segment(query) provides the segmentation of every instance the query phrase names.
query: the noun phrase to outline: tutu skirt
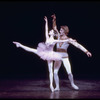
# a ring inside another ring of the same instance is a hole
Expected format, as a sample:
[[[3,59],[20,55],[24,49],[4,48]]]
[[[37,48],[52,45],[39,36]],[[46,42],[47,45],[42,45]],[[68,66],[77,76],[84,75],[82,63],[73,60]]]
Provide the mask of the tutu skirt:
[[[49,47],[44,43],[39,43],[37,49],[37,53],[40,58],[44,60],[57,60],[55,61],[60,60],[62,59],[62,55],[57,52],[53,51],[53,47]]]

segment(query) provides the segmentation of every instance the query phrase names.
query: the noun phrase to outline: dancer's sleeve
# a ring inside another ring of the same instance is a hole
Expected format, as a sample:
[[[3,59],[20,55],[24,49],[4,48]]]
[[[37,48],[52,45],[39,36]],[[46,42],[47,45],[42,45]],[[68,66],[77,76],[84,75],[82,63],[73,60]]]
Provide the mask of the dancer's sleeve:
[[[71,38],[69,39],[69,43],[73,45],[84,52],[85,53],[89,52],[88,51],[85,47],[80,44],[75,40]]]

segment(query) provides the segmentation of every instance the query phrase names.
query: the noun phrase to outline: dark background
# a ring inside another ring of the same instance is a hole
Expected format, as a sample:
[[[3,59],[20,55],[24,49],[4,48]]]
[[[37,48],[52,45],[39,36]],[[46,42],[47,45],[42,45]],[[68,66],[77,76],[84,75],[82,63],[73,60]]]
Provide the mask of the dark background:
[[[99,58],[100,54],[99,51],[100,41],[99,37],[100,31],[100,2],[94,1],[13,1],[15,2],[9,1],[0,1],[0,54],[0,77],[1,79],[14,78],[22,78],[43,79],[48,79],[48,71],[47,62],[40,59],[37,55],[27,52],[20,48],[16,48],[16,46],[11,42],[16,41],[17,41],[27,46],[31,47],[36,48],[39,42],[45,41],[44,30],[44,16],[48,16],[49,25],[49,29],[53,28],[52,27],[52,20],[51,15],[55,13],[57,18],[57,20],[58,30],[60,27],[60,25],[68,25],[70,30],[69,35],[69,37],[71,37],[75,39],[92,53],[92,58],[88,58],[86,54],[80,50],[71,45],[68,50],[69,55],[73,74],[76,79],[99,79],[100,75],[100,71]],[[59,76],[62,80],[63,78],[67,79],[67,74],[64,69],[63,64],[59,71]]]

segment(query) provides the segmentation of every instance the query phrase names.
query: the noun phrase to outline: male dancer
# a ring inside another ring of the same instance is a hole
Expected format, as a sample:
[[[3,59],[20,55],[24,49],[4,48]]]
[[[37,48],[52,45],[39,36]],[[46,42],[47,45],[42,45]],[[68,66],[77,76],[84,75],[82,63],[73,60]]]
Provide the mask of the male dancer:
[[[77,90],[80,88],[76,85],[75,85],[72,72],[71,70],[71,66],[69,61],[69,57],[67,51],[67,50],[69,46],[69,44],[72,44],[73,45],[84,52],[85,53],[86,53],[88,57],[91,57],[92,55],[88,50],[76,41],[73,39],[68,37],[69,30],[68,26],[64,25],[66,26],[61,26],[60,31],[58,31],[56,23],[56,18],[55,14],[51,16],[53,18],[52,23],[53,21],[53,29],[56,31],[57,35],[58,36],[56,36],[58,40],[68,40],[68,42],[61,43],[57,43],[56,47],[57,49],[57,53],[58,51],[61,55],[62,53],[63,59],[62,60],[56,61],[55,60],[54,67],[54,78],[56,86],[55,91],[58,90],[60,90],[59,85],[59,80],[58,73],[60,66],[61,68],[61,63],[63,62],[65,68],[67,73],[68,73],[68,77],[72,87],[76,90]]]

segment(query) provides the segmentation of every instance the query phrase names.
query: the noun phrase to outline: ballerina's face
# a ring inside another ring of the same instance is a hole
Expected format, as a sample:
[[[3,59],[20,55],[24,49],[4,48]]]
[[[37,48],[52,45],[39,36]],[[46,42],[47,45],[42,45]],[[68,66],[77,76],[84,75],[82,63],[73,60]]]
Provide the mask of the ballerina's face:
[[[53,35],[54,37],[54,30],[50,30],[49,33],[49,35]]]

